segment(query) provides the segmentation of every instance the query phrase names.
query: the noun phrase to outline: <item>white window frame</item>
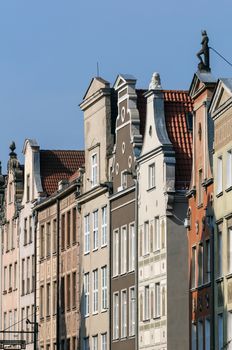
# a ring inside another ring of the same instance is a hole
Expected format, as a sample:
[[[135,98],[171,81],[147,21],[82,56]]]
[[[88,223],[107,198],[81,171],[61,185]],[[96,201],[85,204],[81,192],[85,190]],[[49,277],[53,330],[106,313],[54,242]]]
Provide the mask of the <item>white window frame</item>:
[[[232,185],[232,149],[231,149],[227,151],[227,159],[226,172],[227,188],[230,188]]]
[[[127,169],[124,169],[121,173],[121,185],[122,189],[128,188],[127,187],[127,173],[126,175]]]
[[[130,286],[129,293],[129,336],[133,336],[135,335],[136,321],[136,301],[135,286],[131,287]]]
[[[113,339],[119,339],[119,292],[114,292],[113,295]]]
[[[144,256],[149,254],[149,221],[145,221],[144,223],[144,227],[143,242],[143,254]]]
[[[121,338],[126,338],[127,336],[127,290],[125,289],[123,290],[121,290]]]
[[[98,158],[97,153],[93,153],[95,154],[92,154],[91,159],[91,186],[93,187],[97,186],[98,182]]]
[[[145,285],[147,286],[144,286],[144,318],[143,316],[144,320],[145,321],[146,321],[150,319],[150,289],[149,285]]]
[[[217,194],[220,194],[222,192],[223,188],[223,159],[221,154],[217,159],[217,183],[216,181],[217,187]]]
[[[227,263],[228,273],[232,273],[232,228],[231,226],[227,228],[227,259],[228,259]]]
[[[108,281],[107,274],[107,266],[103,266],[101,269],[101,276],[102,286],[101,284],[102,292],[101,305],[102,311],[105,311],[107,308],[107,292],[108,294],[107,285],[107,279]]]
[[[129,271],[134,271],[135,269],[136,250],[136,246],[135,229],[135,224],[134,222],[129,224]]]
[[[107,333],[105,332],[106,333],[102,333],[101,336],[101,350],[107,350]]]
[[[93,221],[93,251],[97,250],[98,248],[98,210],[96,210],[92,213]]]
[[[88,254],[90,251],[90,214],[88,214],[84,216],[84,254]]]
[[[96,313],[98,312],[98,269],[94,269],[96,270],[93,270],[92,276],[93,276],[92,280],[93,296],[93,311],[91,312]]]
[[[206,317],[205,320],[205,350],[210,350],[211,342],[211,330],[210,317]]]
[[[98,335],[94,335],[93,337],[92,335],[92,349],[94,350],[98,350]]]
[[[102,214],[102,218],[101,235],[101,246],[103,247],[107,245],[107,206],[103,206],[101,210]]]
[[[157,215],[154,219],[154,251],[159,251],[161,247],[161,238],[160,221],[160,217],[158,216]]]
[[[121,258],[120,256],[121,262],[121,274],[125,274],[127,271],[127,227],[126,225],[121,227]]]
[[[118,276],[119,274],[119,241],[120,237],[119,233],[119,229],[115,229],[113,232],[113,276]]]
[[[155,188],[156,184],[155,183],[155,162],[154,162],[148,165],[148,189],[150,189]]]
[[[159,318],[161,315],[161,289],[160,282],[156,282],[155,285],[155,291],[154,296],[155,300],[153,301],[155,301],[154,306],[154,318]]]
[[[88,271],[87,273],[84,274],[84,316],[87,317],[88,317],[90,313],[89,294],[90,293],[89,289],[90,283],[89,279],[90,275]]]

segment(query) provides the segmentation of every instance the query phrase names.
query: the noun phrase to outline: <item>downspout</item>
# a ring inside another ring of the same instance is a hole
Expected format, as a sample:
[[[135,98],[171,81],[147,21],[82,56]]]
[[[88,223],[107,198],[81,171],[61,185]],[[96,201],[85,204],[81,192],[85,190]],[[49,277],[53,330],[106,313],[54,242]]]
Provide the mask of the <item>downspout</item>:
[[[111,258],[112,254],[111,251],[112,243],[111,224],[112,223],[111,216],[111,202],[109,199],[109,266],[108,264],[109,268],[109,305],[112,306],[112,297],[111,293],[112,289],[111,274]],[[108,307],[109,313],[109,349],[113,348],[112,347],[112,343],[111,338],[112,340],[112,333],[111,335],[112,329],[112,320],[111,315],[112,317],[112,312],[111,307]]]
[[[210,301],[212,305],[211,312],[211,320],[212,318],[211,327],[211,344],[212,342],[211,349],[214,350],[215,348],[215,338],[214,334],[215,326],[215,299],[214,301],[215,295],[215,273],[214,258],[213,260],[214,254],[214,224],[212,221],[211,226],[211,249],[210,255],[211,263],[211,283],[212,289],[211,287],[212,293],[212,301]]]
[[[38,349],[37,348],[37,336],[38,332],[37,313],[37,299],[36,301],[37,295],[37,253],[37,229],[38,219],[38,215],[37,211],[33,211],[34,221],[34,277],[35,275],[34,280],[34,350]]]
[[[136,325],[135,344],[135,349],[138,350],[139,346],[138,345],[139,322],[138,315],[139,317],[138,309],[139,311],[138,300],[138,230],[138,184],[139,186],[138,179],[138,173],[137,171],[137,175],[135,179],[134,178],[135,184],[135,236],[136,234],[135,245],[136,256],[135,259],[135,289],[136,309],[136,314],[135,312],[136,320]]]
[[[56,348],[57,350],[59,349],[60,339],[60,306],[59,308],[60,302],[60,280],[59,282],[60,272],[60,247],[60,204],[59,199],[56,199],[56,208],[57,212],[56,214],[57,242],[57,250],[56,248],[57,254],[57,267],[56,271],[57,281],[57,289],[56,304],[57,302],[56,309]]]

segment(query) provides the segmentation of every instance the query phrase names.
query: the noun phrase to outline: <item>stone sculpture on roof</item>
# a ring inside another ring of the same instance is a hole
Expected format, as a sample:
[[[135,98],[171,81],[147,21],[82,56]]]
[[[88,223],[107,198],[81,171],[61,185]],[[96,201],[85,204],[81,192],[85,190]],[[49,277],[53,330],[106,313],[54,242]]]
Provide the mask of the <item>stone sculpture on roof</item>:
[[[209,45],[208,47],[209,38],[208,38],[206,30],[203,30],[202,33],[202,39],[201,43],[202,47],[200,51],[196,54],[200,61],[200,62],[198,65],[199,70],[202,71],[210,71],[209,56]],[[204,56],[204,60],[202,59],[202,55]]]
[[[151,82],[150,82],[149,86],[149,90],[162,89],[160,76],[159,73],[155,72],[154,72],[152,76]]]

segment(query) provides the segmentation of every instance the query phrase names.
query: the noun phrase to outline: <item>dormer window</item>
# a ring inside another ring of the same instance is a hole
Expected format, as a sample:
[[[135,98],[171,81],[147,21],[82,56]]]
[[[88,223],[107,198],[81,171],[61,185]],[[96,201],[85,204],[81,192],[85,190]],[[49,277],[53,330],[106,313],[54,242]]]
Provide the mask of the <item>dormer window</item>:
[[[97,174],[98,170],[97,158],[97,154],[96,153],[92,155],[91,160],[92,168],[91,181],[92,187],[96,186],[97,184],[98,178]]]
[[[28,202],[30,199],[30,176],[28,173],[26,180],[26,201]]]
[[[126,170],[125,170],[121,172],[121,186],[124,190],[127,186],[127,177]]]

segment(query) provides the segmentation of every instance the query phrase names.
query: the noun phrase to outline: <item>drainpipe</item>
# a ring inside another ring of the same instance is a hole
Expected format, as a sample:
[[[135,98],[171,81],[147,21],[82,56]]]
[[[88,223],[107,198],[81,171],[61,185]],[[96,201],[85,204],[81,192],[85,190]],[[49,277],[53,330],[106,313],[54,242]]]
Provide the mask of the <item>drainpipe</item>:
[[[56,310],[56,350],[60,349],[59,348],[60,340],[60,309],[59,305],[60,293],[60,280],[59,282],[60,272],[60,247],[60,203],[58,198],[56,201],[56,209],[57,213],[56,217],[57,241],[57,250],[56,248],[57,254],[57,273],[56,271],[57,279],[57,298],[56,303],[57,301]]]
[[[135,344],[135,349],[138,350],[139,346],[139,335],[138,337],[139,331],[139,314],[138,309],[139,311],[138,290],[138,231],[139,233],[138,226],[138,185],[139,187],[138,178],[138,171],[135,180],[134,178],[135,186],[135,233],[136,237],[135,242],[135,249],[136,253],[135,262],[135,288],[136,308],[136,314],[135,312],[136,320],[136,325]]]
[[[210,254],[212,259],[211,260],[211,284],[212,296],[211,305],[212,303],[211,312],[211,320],[212,318],[211,327],[211,343],[212,341],[211,349],[214,350],[215,348],[215,335],[214,337],[215,331],[214,333],[215,327],[215,299],[214,301],[215,295],[215,273],[214,258],[213,260],[214,254],[214,231],[213,220],[211,223],[211,246],[211,250]]]
[[[38,329],[37,316],[36,318],[37,312],[37,303],[36,305],[37,299],[36,301],[37,295],[36,285],[37,281],[37,230],[38,216],[37,211],[33,211],[34,221],[34,277],[35,275],[34,280],[34,350],[37,350],[37,339]]]

